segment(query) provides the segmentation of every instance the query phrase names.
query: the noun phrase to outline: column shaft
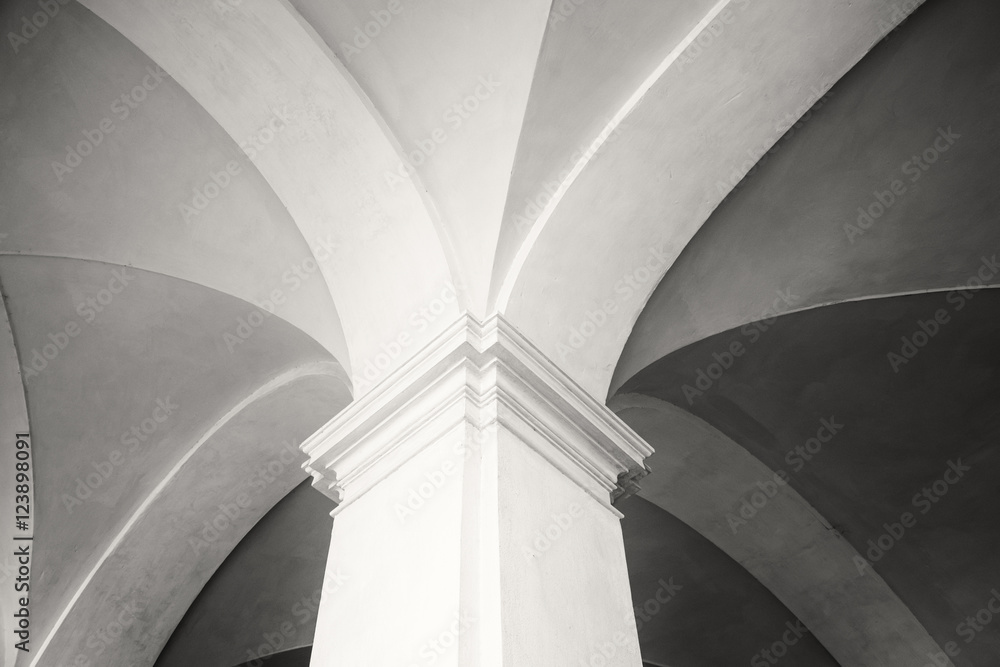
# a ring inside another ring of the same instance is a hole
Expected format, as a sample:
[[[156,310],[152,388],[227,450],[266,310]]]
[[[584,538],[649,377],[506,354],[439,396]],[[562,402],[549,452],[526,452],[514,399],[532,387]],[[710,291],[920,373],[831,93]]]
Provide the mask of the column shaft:
[[[641,666],[618,511],[610,504],[646,472],[642,462],[653,451],[604,406],[587,396],[498,316],[483,325],[466,316],[380,386],[345,411],[303,445],[315,486],[337,502],[327,573],[345,583],[321,601],[312,664],[325,667],[386,666],[506,667],[544,665]]]

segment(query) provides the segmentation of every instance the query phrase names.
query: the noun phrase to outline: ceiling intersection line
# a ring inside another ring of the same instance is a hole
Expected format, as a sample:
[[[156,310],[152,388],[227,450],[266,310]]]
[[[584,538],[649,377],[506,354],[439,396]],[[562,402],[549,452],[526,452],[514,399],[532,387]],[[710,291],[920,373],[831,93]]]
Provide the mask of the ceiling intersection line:
[[[503,313],[507,309],[514,286],[536,242],[564,196],[611,136],[615,135],[624,121],[638,105],[647,92],[661,79],[664,74],[734,0],[719,0],[705,16],[674,48],[633,93],[609,121],[580,157],[567,176],[559,185],[522,242],[505,276],[495,304],[495,310]]]
[[[115,535],[99,558],[63,608],[39,647],[28,667],[37,667],[48,646],[59,631],[68,616],[99,571],[146,512],[163,493],[192,457],[220,430],[245,409],[263,398],[301,378],[314,375],[334,375],[346,382],[337,362],[311,362],[305,365],[298,366],[282,373],[236,403],[201,435],[152,490]]]
[[[399,137],[395,134],[374,102],[338,55],[319,34],[313,25],[287,0],[277,0],[281,4],[322,52],[326,55],[378,127],[402,164],[406,164],[405,151]],[[452,281],[460,295],[460,302],[469,303],[469,296],[464,291],[462,284],[459,258],[460,254],[449,233],[432,194],[426,186],[417,169],[408,170],[408,177],[424,205],[428,217],[436,233],[452,277]],[[328,283],[327,287],[331,292],[331,299],[335,300]]]

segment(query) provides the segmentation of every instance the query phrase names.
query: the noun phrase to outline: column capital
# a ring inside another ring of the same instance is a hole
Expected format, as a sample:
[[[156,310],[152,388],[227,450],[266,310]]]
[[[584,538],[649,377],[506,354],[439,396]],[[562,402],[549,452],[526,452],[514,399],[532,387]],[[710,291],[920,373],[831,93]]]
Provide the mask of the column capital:
[[[643,462],[654,451],[607,407],[587,393],[498,313],[482,324],[467,313],[412,358],[311,436],[300,448],[309,456],[303,467],[312,475],[314,486],[337,503],[334,516],[430,444],[453,435],[460,441],[501,428],[512,432],[611,511],[621,517],[611,503],[637,490],[635,482],[648,472]]]

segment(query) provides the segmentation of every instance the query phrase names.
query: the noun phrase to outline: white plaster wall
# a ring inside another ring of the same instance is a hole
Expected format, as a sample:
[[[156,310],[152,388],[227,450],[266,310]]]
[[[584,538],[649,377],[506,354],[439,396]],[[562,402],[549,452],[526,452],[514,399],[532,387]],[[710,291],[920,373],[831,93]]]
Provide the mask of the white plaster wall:
[[[641,661],[619,517],[612,513],[517,437],[504,430],[500,432],[499,451],[500,564],[504,634],[504,665],[537,665],[588,664],[593,657],[602,655],[615,667],[639,667]],[[538,533],[552,535],[555,539],[541,539]]]
[[[326,578],[338,573],[346,577],[344,585],[322,597],[311,664],[320,667],[362,667],[368,665],[410,667],[430,664],[426,655],[436,655],[433,665],[460,667],[457,646],[441,654],[428,646],[428,642],[448,631],[460,612],[460,574],[462,570],[462,458],[454,452],[462,438],[453,436],[432,444],[335,516]],[[407,497],[427,482],[427,475],[441,474],[444,481],[413,514],[401,517],[397,507],[407,507]],[[452,474],[443,473],[448,463],[455,467]]]

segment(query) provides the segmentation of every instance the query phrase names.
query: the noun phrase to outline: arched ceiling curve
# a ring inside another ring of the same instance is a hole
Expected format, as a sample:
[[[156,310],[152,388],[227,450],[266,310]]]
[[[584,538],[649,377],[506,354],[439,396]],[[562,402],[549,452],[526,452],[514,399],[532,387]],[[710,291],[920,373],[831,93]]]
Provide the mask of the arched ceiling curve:
[[[619,506],[626,516],[622,525],[633,603],[639,615],[639,640],[644,660],[651,665],[728,664],[744,663],[760,652],[761,637],[781,637],[790,627],[799,629],[787,659],[825,666],[838,664],[803,625],[796,626],[794,615],[742,566],[688,526],[646,500],[633,496]],[[156,662],[156,667],[181,667],[196,662],[247,667],[266,655],[265,664],[307,665],[315,630],[318,595],[335,596],[350,578],[347,572],[325,573],[331,518],[329,501],[305,484],[300,485],[254,527],[207,584]],[[726,642],[715,641],[722,634]]]
[[[642,394],[617,396],[612,403],[620,416],[658,450],[650,462],[656,472],[643,483],[642,497],[676,516],[745,568],[770,590],[810,631],[841,665],[868,664],[907,665],[941,649],[895,592],[878,576],[858,572],[854,559],[859,553],[835,533],[805,497],[774,482],[776,469],[770,469],[717,429],[675,406]],[[741,502],[757,493],[766,493],[765,512],[742,521]]]
[[[667,2],[655,0],[629,3],[627,12],[614,2],[587,2],[577,5],[554,3],[549,26],[536,69],[504,215],[504,223],[493,269],[491,303],[504,303],[509,300],[508,276],[518,270],[530,248],[533,228],[542,226],[558,202],[559,187],[571,185],[571,174],[579,162],[585,165],[595,138],[612,144],[629,126],[617,116],[631,112],[637,93],[645,94],[649,77],[676,58],[678,48],[700,32],[706,19],[716,17],[728,0],[701,0],[697,2]]]
[[[1000,538],[994,518],[1000,495],[991,481],[1000,462],[1000,433],[997,337],[1000,290],[934,293],[846,303],[779,316],[751,346],[739,327],[682,348],[643,370],[623,390],[666,405],[665,410],[697,423],[743,450],[699,466],[714,450],[672,428],[650,426],[648,419],[624,418],[663,453],[689,449],[681,468],[653,460],[642,494],[651,500],[680,496],[680,503],[661,505],[711,536],[731,554],[766,541],[788,551],[787,558],[759,558],[769,577],[799,577],[810,561],[833,563],[835,554],[846,547],[850,557],[841,560],[843,580],[830,592],[815,584],[782,599],[794,610],[806,600],[833,609],[840,598],[855,595],[857,586],[880,578],[941,648],[952,642],[961,649],[953,664],[964,667],[987,663],[1000,645],[1000,634],[990,627],[969,637],[966,622],[990,599],[999,573],[995,554]],[[814,532],[833,544],[801,544],[806,534],[782,504],[789,495],[799,495],[814,507]],[[697,380],[703,370],[739,342],[746,349],[711,383]],[[715,494],[684,494],[680,488],[707,475],[714,477]],[[868,624],[882,641],[898,614],[880,613]],[[853,613],[830,613],[830,619],[858,618],[874,609],[860,604]],[[762,491],[779,495],[749,509],[741,505]],[[774,484],[776,471],[783,471],[788,486]],[[815,570],[834,581],[833,566]],[[818,634],[821,623],[799,614]],[[950,316],[941,323],[934,321],[940,311]],[[747,477],[742,484],[726,476]]]
[[[770,315],[844,301],[953,288],[968,284],[1000,249],[1000,236],[994,223],[1000,202],[993,175],[1000,169],[1000,126],[992,110],[1000,99],[1000,70],[993,55],[990,28],[1000,15],[995,5],[969,0],[925,6],[836,85],[803,125],[793,128],[742,184],[723,202],[659,284],[633,330],[612,383],[612,392],[645,366],[686,344]],[[1000,272],[987,268],[985,284],[1000,284]]]
[[[454,284],[461,295],[450,315],[465,307],[484,314],[487,294],[511,285],[501,308],[592,393],[603,394],[627,332],[653,286],[717,201],[704,186],[755,145],[768,145],[781,134],[772,119],[804,113],[817,86],[829,86],[880,38],[880,24],[901,18],[887,1],[800,7],[793,13],[764,2],[687,6],[679,17],[659,5],[622,13],[611,2],[510,8],[487,4],[405,6],[387,19],[373,3],[269,5],[251,1],[207,6],[89,0],[84,3],[164,68],[232,138],[252,136],[281,107],[293,121],[253,162],[308,240],[333,233],[339,246],[321,269],[341,315],[352,322],[344,328],[355,376],[403,335],[424,342],[444,325],[399,327]],[[591,146],[594,133],[611,144],[586,164],[538,237],[531,239],[522,264],[508,268],[512,252],[525,241],[516,199],[546,175],[557,175],[575,145]],[[471,99],[460,83],[471,78],[474,110],[452,133],[445,127],[439,144],[410,180],[387,178],[448,117],[448,110]],[[582,348],[565,352],[572,330],[596,308],[616,299],[624,303]],[[652,84],[614,136],[603,137],[604,120]],[[692,163],[666,196],[656,190],[675,162]],[[707,35],[715,42],[693,59],[677,47]],[[568,95],[579,105],[566,123],[555,101]],[[597,251],[606,257],[599,270],[576,266]],[[638,273],[642,279],[625,299],[620,279]],[[813,23],[834,26],[817,36],[802,27]],[[690,220],[676,229],[659,224],[665,218]],[[377,33],[366,41],[358,37],[372,20]],[[375,318],[366,310],[372,298],[384,305]],[[613,65],[595,69],[592,61],[603,53]],[[628,209],[626,201],[644,201],[644,211]],[[574,275],[574,281],[550,280],[555,274]],[[418,89],[405,82],[415,78],[425,83]],[[503,85],[488,83],[496,70]],[[575,49],[587,57],[568,59]]]
[[[114,269],[137,273],[136,284],[111,305],[128,304],[128,314],[101,316],[102,334],[57,359],[67,375],[58,388],[46,375],[27,387],[32,429],[87,465],[118,435],[91,421],[105,409],[138,420],[130,391],[164,372],[185,387],[207,376],[213,381],[193,393],[202,411],[156,463],[130,473],[120,508],[135,508],[165,476],[165,462],[184,455],[227,409],[248,400],[281,373],[312,364],[350,367],[356,394],[364,391],[466,309],[483,315],[503,291],[504,314],[591,393],[602,398],[667,352],[760,314],[743,303],[761,304],[792,261],[749,264],[765,278],[740,285],[742,296],[731,298],[721,282],[704,280],[696,311],[713,314],[707,323],[690,314],[671,291],[683,273],[707,274],[718,268],[699,247],[703,237],[732,252],[746,249],[708,219],[723,196],[779,136],[901,19],[898,3],[880,0],[788,3],[764,0],[676,5],[639,3],[634,11],[610,0],[577,3],[403,2],[373,43],[348,58],[342,44],[384,7],[377,2],[193,2],[88,0],[61,6],[60,16],[17,52],[0,55],[3,168],[0,191],[11,204],[2,233],[0,272],[22,368],[48,335],[79,315],[80,299],[101,293]],[[83,163],[59,183],[51,161],[65,158],[65,146],[113,115],[111,104],[149,74],[157,66],[168,74]],[[607,144],[561,184],[566,192],[528,236],[517,212],[597,138]],[[272,406],[285,420],[309,426],[342,408],[341,385],[332,383],[284,398],[313,408],[309,415]],[[866,296],[882,284],[953,286],[945,280],[968,268],[960,246],[930,281],[920,266],[873,279],[856,290]],[[232,160],[242,169],[193,223],[185,224],[179,207]],[[919,243],[899,240],[880,221],[858,261],[865,267],[894,243],[917,255],[941,239],[940,230],[922,235]],[[288,301],[230,355],[224,337],[275,291]],[[872,98],[880,120],[907,115],[928,122],[948,110],[922,98],[910,109],[879,108],[879,92],[854,97],[854,110]],[[438,127],[447,133],[430,158],[402,183],[387,177]],[[444,113],[489,84],[494,71],[501,84],[477,100],[477,112],[452,129]],[[964,0],[945,18],[971,42],[991,43],[971,27]],[[931,85],[967,85],[977,75],[928,65]],[[49,617],[78,612],[64,605],[80,574],[66,570],[67,584],[53,594]],[[41,454],[42,489],[61,485],[69,469]],[[819,119],[796,132],[795,141],[838,144]],[[169,632],[160,627],[151,644],[129,644],[123,656],[154,656]],[[316,277],[293,288],[285,276],[308,259],[317,263]],[[3,27],[16,26],[34,4],[24,0],[0,11]],[[740,191],[717,211],[721,221],[739,206],[756,212],[752,194]],[[794,150],[783,148],[761,171],[791,174]],[[106,541],[123,517],[96,517],[105,532],[79,540]],[[994,201],[978,178],[963,193],[981,203]],[[65,419],[76,409],[91,409],[75,437]],[[120,584],[142,589],[151,574],[141,568]],[[175,488],[181,494],[209,482],[194,473]],[[250,458],[266,458],[258,443],[235,437]],[[79,546],[60,538],[54,522],[41,533],[68,550]],[[844,174],[845,190],[887,165],[874,164],[865,175]],[[950,157],[973,153],[986,161],[986,149],[960,144]],[[906,86],[884,72],[878,82],[891,93]],[[165,615],[176,621],[199,584]],[[60,636],[51,650],[70,651],[76,638]],[[618,113],[616,134],[601,138],[608,117]],[[810,293],[818,304],[829,297],[818,279]],[[979,99],[968,92],[954,109],[973,107]],[[208,505],[189,515],[192,522],[212,517]],[[214,567],[198,564],[196,582],[204,582]],[[141,365],[134,358],[155,349],[164,352]],[[955,61],[975,63],[984,59],[970,50]],[[914,196],[892,212],[919,209]],[[757,197],[792,196],[776,187]],[[701,50],[676,50],[700,38]],[[815,118],[835,110],[838,95]],[[795,256],[778,242],[783,260]]]
[[[204,435],[174,468],[101,556],[34,657],[33,665],[69,663],[81,654],[109,664],[151,664],[209,577],[257,521],[306,477],[296,443],[325,421],[327,414],[348,401],[344,385],[323,375],[329,371],[318,367],[286,374],[231,411],[211,432]],[[108,641],[105,630],[122,619],[132,617],[125,633]]]
[[[325,574],[334,505],[327,497],[315,491],[308,481],[299,485],[269,512],[237,546],[203,589],[157,659],[154,667],[183,667],[200,662],[231,667],[256,660],[257,656],[275,648],[280,652],[313,645],[320,594],[334,595],[342,582]],[[287,624],[292,625],[289,632],[280,629]]]
[[[79,621],[63,622],[75,603],[106,591],[109,578],[125,590],[141,591],[151,605],[169,597],[179,603],[185,596],[141,570],[106,568],[125,543],[135,542],[148,559],[153,553],[167,558],[152,535],[160,535],[156,517],[165,524],[197,496],[202,503],[212,499],[211,488],[228,494],[250,467],[268,460],[270,445],[287,441],[296,457],[295,445],[348,403],[348,378],[343,369],[319,343],[282,320],[269,318],[235,351],[228,351],[224,336],[246,312],[246,302],[176,278],[84,260],[22,256],[0,257],[0,280],[20,361],[34,451],[36,552],[32,571],[35,651],[21,658],[45,659],[44,645],[80,651],[80,628],[101,629]],[[212,519],[219,506],[197,505],[176,528],[195,534],[203,519]],[[188,459],[206,452],[233,452],[231,461]],[[255,500],[252,510],[263,513],[289,486],[272,499]],[[151,635],[143,650],[157,652],[165,636]],[[103,613],[115,612],[95,603],[88,608],[95,624]],[[291,485],[304,477],[297,464],[288,467]],[[238,438],[232,435],[240,419],[249,419]],[[178,563],[198,564],[199,558],[179,558]],[[116,643],[114,651],[139,649]],[[276,483],[267,487],[272,494],[283,486]],[[53,631],[59,624],[72,634]],[[125,275],[126,284],[113,280]]]
[[[344,326],[353,377],[384,350],[380,347],[399,336],[401,323],[451,286],[451,273],[437,230],[437,221],[410,181],[392,188],[383,175],[397,166],[399,156],[377,115],[347,72],[301,20],[290,4],[248,0],[231,7],[236,15],[218,10],[219,3],[149,1],[138,3],[89,0],[83,3],[160,65],[233,137],[254,137],[279,110],[290,118],[289,128],[250,158],[306,238],[335,237],[332,259],[319,266]],[[432,326],[412,333],[416,350],[436,333]],[[453,298],[446,310],[456,318],[460,305]],[[406,359],[394,355],[392,368]]]
[[[2,146],[10,167],[0,171],[0,194],[6,204],[2,253],[77,258],[146,270],[188,280],[259,305],[280,290],[283,302],[276,307],[276,314],[304,330],[347,364],[346,348],[337,310],[322,279],[302,269],[303,264],[325,257],[324,265],[334,261],[328,253],[338,242],[331,229],[305,236],[240,148],[171,77],[93,14],[74,2],[65,6],[57,17],[16,54],[6,49],[0,55],[3,96]],[[54,166],[77,163],[68,148],[89,144],[88,136],[99,144],[71,170]],[[4,12],[11,22],[34,4],[17,2]],[[198,199],[207,187],[217,197]]]
[[[430,204],[441,216],[442,242],[451,253],[469,310],[482,317],[485,313],[492,269],[518,143],[525,135],[525,115],[552,0],[525,0],[508,4],[487,0],[402,0],[396,4],[375,0],[344,0],[332,3],[319,0],[292,0],[291,4],[307,19],[363,90],[399,145],[401,164],[382,176],[395,190],[414,173],[417,188],[426,189]]]
[[[730,2],[728,18],[704,27],[705,34],[724,26],[693,58],[690,49],[666,68],[625,120],[626,130],[589,162],[545,224],[520,270],[505,279],[514,283],[506,310],[508,317],[591,393],[606,397],[616,364],[637,316],[662,276],[722,199],[716,186],[756,152],[763,154],[784,134],[783,122],[798,119],[881,38],[880,27],[902,18],[893,2]]]
[[[997,123],[992,110],[1000,94],[1000,74],[990,29],[998,15],[993,3],[966,0],[927,3],[838,83],[719,206],[664,276],[632,331],[611,384],[613,404],[632,392],[667,402],[670,410],[704,422],[769,469],[750,483],[767,483],[773,471],[792,473],[791,488],[813,507],[820,535],[837,536],[830,544],[805,546],[789,533],[795,517],[772,500],[748,526],[737,522],[738,539],[726,524],[754,490],[725,476],[746,473],[733,456],[705,468],[719,476],[712,494],[684,494],[676,477],[652,475],[645,482],[647,498],[666,486],[682,503],[664,506],[709,536],[714,530],[733,558],[761,537],[783,544],[789,558],[762,558],[761,564],[783,563],[776,574],[800,576],[805,562],[829,560],[844,542],[862,559],[843,571],[850,578],[881,577],[900,605],[940,647],[958,641],[957,666],[980,664],[994,650],[995,632],[979,634],[970,648],[956,634],[965,616],[980,609],[997,574],[990,552],[997,537],[983,510],[997,507],[991,486],[973,482],[949,492],[949,502],[924,515],[920,492],[938,482],[958,458],[981,470],[995,469],[995,356],[989,346],[996,310],[998,228],[994,223],[1000,204],[991,180],[997,171]],[[870,545],[909,510],[918,524],[884,559]],[[833,606],[854,587],[845,582],[821,595],[819,586],[781,598],[796,611],[802,602]],[[819,441],[822,419],[850,424],[831,446]],[[686,516],[682,504],[699,497],[720,500],[729,492],[733,497],[712,511],[706,502]],[[654,441],[677,431],[671,426],[641,428],[632,424]],[[869,627],[882,628],[899,616],[887,613]],[[804,441],[823,454],[799,457]],[[929,150],[924,169],[915,160]],[[809,619],[810,627],[821,628],[823,619]]]

